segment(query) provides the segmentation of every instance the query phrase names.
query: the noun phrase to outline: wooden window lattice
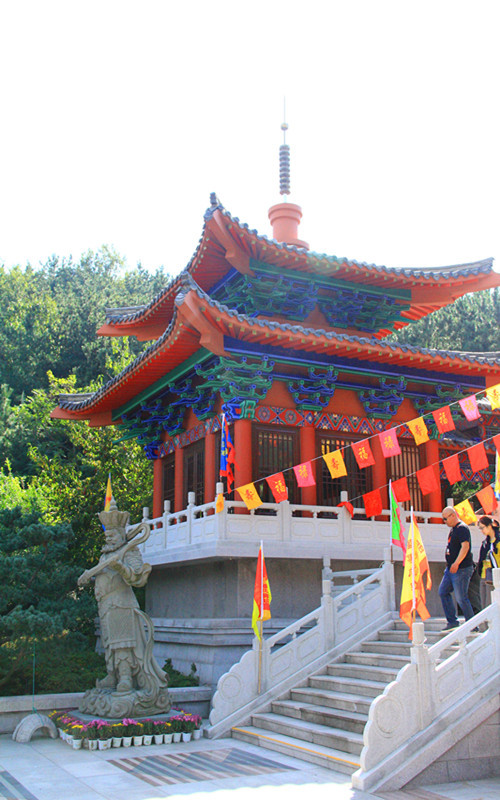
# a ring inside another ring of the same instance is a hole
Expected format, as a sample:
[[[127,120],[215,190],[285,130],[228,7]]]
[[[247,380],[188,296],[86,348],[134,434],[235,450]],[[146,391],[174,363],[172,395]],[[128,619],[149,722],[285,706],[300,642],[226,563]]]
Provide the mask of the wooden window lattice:
[[[333,434],[318,434],[318,454],[322,456],[328,452],[343,448],[343,456],[347,471],[347,475],[341,478],[332,479],[326,464],[322,459],[317,462],[318,504],[323,505],[329,505],[336,506],[340,500],[340,491],[347,491],[349,499],[356,498],[355,505],[362,506],[361,495],[372,490],[372,467],[360,469],[356,461],[354,454],[350,445],[354,441],[361,441],[361,437],[357,439],[349,438]]]

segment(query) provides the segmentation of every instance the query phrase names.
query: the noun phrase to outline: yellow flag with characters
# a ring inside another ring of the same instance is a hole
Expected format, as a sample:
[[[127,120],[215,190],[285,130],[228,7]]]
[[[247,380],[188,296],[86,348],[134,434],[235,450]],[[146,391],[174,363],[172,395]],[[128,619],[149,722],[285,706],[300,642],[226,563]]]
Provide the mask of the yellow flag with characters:
[[[430,614],[426,606],[426,598],[423,580],[423,573],[427,571],[427,588],[431,589],[432,583],[426,553],[421,537],[420,532],[412,514],[412,518],[407,543],[400,606],[400,618],[409,626],[409,638],[412,638],[412,626],[416,612],[424,620],[429,618]]]
[[[454,505],[454,509],[459,517],[464,522],[468,525],[475,524],[476,520],[476,516],[468,499]]]
[[[323,459],[327,465],[333,479],[345,476],[347,475],[347,471],[341,450],[338,450],[330,452],[323,455]]]
[[[500,408],[500,384],[496,384],[496,385],[485,390],[486,396],[491,406],[491,410],[495,409]]]
[[[237,491],[249,510],[256,508],[262,505],[262,501],[253,483],[250,483],[235,489]]]

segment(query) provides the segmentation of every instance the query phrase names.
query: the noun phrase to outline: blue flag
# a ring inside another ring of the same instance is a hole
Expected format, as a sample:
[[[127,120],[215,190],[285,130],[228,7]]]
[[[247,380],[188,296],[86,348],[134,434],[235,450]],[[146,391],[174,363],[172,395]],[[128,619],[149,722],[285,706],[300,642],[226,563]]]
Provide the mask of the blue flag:
[[[232,442],[227,421],[225,414],[222,416],[221,439],[220,475],[227,478],[227,491],[231,493],[234,483],[234,475],[235,453],[234,446]]]

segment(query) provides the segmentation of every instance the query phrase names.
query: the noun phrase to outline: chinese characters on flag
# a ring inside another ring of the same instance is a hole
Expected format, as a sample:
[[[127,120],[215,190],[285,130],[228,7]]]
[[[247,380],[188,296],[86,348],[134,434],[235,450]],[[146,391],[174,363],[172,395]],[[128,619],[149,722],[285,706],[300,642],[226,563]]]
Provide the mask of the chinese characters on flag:
[[[237,491],[249,510],[256,508],[262,505],[262,501],[253,483],[249,483],[236,489]]]
[[[433,417],[439,432],[444,433],[449,431],[455,429],[455,425],[453,421],[452,416],[451,410],[449,406],[445,406],[441,408],[432,412]]]
[[[480,416],[475,395],[470,396],[459,400],[459,404],[465,416],[468,421],[472,421],[478,419]]]
[[[359,442],[352,442],[351,446],[358,465],[361,469],[374,465],[375,461],[368,440],[363,440]]]
[[[486,389],[486,396],[491,406],[492,410],[500,408],[500,383],[494,386]]]
[[[329,452],[323,455],[323,459],[327,465],[333,479],[346,476],[347,472],[341,450],[337,450],[335,451]]]
[[[428,431],[427,427],[423,418],[421,417],[411,420],[406,423],[415,440],[415,444],[419,445],[429,440]]]
[[[379,434],[379,439],[383,454],[385,458],[400,455],[401,451],[397,438],[396,431],[395,429],[390,429]]]
[[[470,500],[465,500],[453,506],[459,518],[467,524],[475,524],[476,520],[476,516],[469,501]]]
[[[315,481],[313,473],[311,461],[308,461],[293,467],[298,486],[301,487],[306,487],[315,485]]]
[[[272,492],[275,502],[279,503],[288,498],[288,492],[284,477],[282,472],[266,477],[266,480]]]

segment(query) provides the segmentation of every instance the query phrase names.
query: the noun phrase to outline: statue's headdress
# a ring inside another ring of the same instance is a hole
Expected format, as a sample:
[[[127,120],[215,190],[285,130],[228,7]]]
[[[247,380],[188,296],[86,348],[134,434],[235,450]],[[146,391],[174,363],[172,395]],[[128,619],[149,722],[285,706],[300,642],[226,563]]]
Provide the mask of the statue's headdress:
[[[122,512],[117,509],[116,501],[112,497],[108,511],[99,512],[98,516],[105,529],[119,529],[124,530],[129,522],[129,512]]]

